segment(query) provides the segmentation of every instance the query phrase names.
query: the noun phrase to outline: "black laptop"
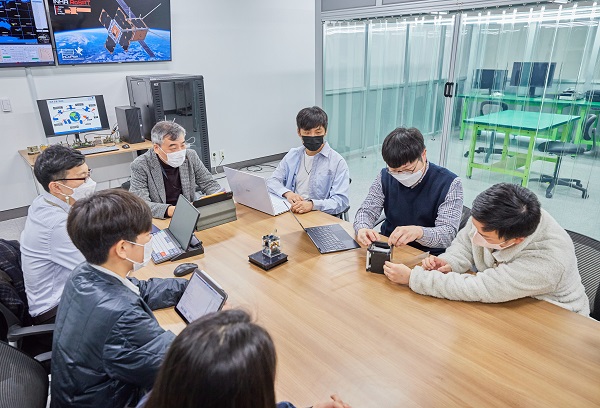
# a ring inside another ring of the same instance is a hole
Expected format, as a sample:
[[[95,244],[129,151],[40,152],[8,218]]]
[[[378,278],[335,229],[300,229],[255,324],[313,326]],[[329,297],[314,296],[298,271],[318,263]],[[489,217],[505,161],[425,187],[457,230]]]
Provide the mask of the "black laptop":
[[[334,224],[305,228],[290,208],[290,212],[303,229],[308,235],[321,254],[336,252],[360,248],[360,245],[344,230],[342,226],[338,224]]]

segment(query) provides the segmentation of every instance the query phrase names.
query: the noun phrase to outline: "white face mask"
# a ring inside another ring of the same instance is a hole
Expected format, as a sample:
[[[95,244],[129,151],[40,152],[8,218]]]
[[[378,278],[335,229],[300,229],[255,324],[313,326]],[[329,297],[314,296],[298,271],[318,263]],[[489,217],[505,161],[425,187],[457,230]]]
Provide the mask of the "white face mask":
[[[70,195],[63,194],[67,198],[67,202],[69,205],[69,197],[75,200],[79,200],[88,197],[94,193],[96,188],[97,183],[89,177],[88,177],[86,181],[81,185],[75,188],[70,187],[58,182],[57,183],[66,188],[70,189],[74,192]]]
[[[142,246],[144,249],[143,259],[141,263],[128,258],[124,258],[133,263],[133,270],[134,272],[140,269],[148,264],[151,258],[152,252],[153,251],[152,246],[152,239],[145,244],[139,244],[134,242],[126,241],[130,243],[138,246]]]
[[[423,169],[420,170],[413,173],[404,172],[400,173],[390,173],[394,178],[406,187],[411,187],[417,183],[421,179],[423,175]]]
[[[165,152],[159,145],[159,149],[165,153],[167,157],[167,159],[166,163],[170,166],[176,168],[181,166],[185,160],[186,156],[186,150],[185,148],[179,151],[170,153]]]
[[[501,245],[508,241],[503,242],[498,244],[492,244],[487,241],[477,230],[471,239],[471,242],[475,245],[491,249],[499,250],[506,249],[514,245],[514,243],[506,247],[501,247]]]

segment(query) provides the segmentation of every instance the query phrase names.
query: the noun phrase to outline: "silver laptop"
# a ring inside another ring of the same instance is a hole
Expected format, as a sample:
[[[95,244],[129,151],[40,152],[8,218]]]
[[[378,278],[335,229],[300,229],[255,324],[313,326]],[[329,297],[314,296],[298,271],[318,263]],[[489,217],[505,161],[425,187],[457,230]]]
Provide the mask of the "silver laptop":
[[[285,199],[270,193],[266,183],[266,179],[258,175],[247,173],[226,167],[224,169],[229,185],[233,193],[236,202],[274,216],[281,214],[288,211],[288,207],[284,204]]]

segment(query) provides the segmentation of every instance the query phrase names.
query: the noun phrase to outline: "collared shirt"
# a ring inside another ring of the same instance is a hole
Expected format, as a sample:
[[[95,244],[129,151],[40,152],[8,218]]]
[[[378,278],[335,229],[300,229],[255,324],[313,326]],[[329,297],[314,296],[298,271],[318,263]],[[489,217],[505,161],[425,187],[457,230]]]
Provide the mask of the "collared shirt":
[[[58,304],[66,281],[73,269],[79,264],[85,260],[79,250],[75,247],[67,233],[66,224],[70,206],[50,193],[44,191],[41,195],[35,198],[28,211],[28,216],[20,239],[22,268],[30,315],[34,317],[49,310]]]
[[[112,271],[96,264],[90,264],[91,266],[99,271],[104,273],[117,279],[125,286],[137,295],[139,296],[140,294],[140,289],[130,281],[128,279],[124,278]]]
[[[313,209],[332,214],[338,214],[346,210],[349,206],[348,192],[349,188],[349,171],[346,162],[341,155],[333,150],[327,142],[321,151],[314,156],[314,160],[309,181],[309,197],[313,202]],[[290,191],[296,192],[297,175],[302,161],[302,157],[305,153],[305,147],[301,146],[290,150],[281,161],[272,175],[267,181],[270,192],[281,197],[286,193]]]
[[[439,206],[437,216],[435,222],[435,227],[422,227],[423,231],[423,236],[419,239],[415,241],[424,246],[435,248],[446,248],[450,245],[456,234],[462,212],[463,194],[462,182],[458,176],[452,182],[449,188],[443,203]],[[384,205],[384,195],[381,180],[381,172],[379,172],[377,177],[371,186],[368,194],[355,216],[354,225],[355,232],[363,228],[373,228],[380,216]],[[429,168],[428,164],[421,181]]]

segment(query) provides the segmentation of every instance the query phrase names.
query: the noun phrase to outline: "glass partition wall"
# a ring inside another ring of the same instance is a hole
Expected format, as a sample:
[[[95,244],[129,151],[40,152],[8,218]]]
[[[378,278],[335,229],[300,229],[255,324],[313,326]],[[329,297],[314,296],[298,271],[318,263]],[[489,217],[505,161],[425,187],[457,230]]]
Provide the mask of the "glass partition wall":
[[[600,8],[596,2],[553,4],[479,10],[458,13],[403,16],[351,21],[327,21],[323,23],[324,77],[323,106],[330,116],[329,143],[348,159],[356,193],[366,194],[371,181],[384,164],[380,154],[381,143],[387,134],[397,126],[418,127],[425,136],[429,159],[446,166],[462,178],[465,189],[465,204],[469,205],[478,193],[494,183],[505,181],[526,185],[538,195],[543,206],[566,228],[600,239],[600,169],[593,136],[599,122],[593,117],[600,114]],[[558,166],[559,178],[581,180],[548,190],[549,182]],[[444,97],[444,85],[453,82],[452,97]],[[365,197],[350,197],[358,202]]]

